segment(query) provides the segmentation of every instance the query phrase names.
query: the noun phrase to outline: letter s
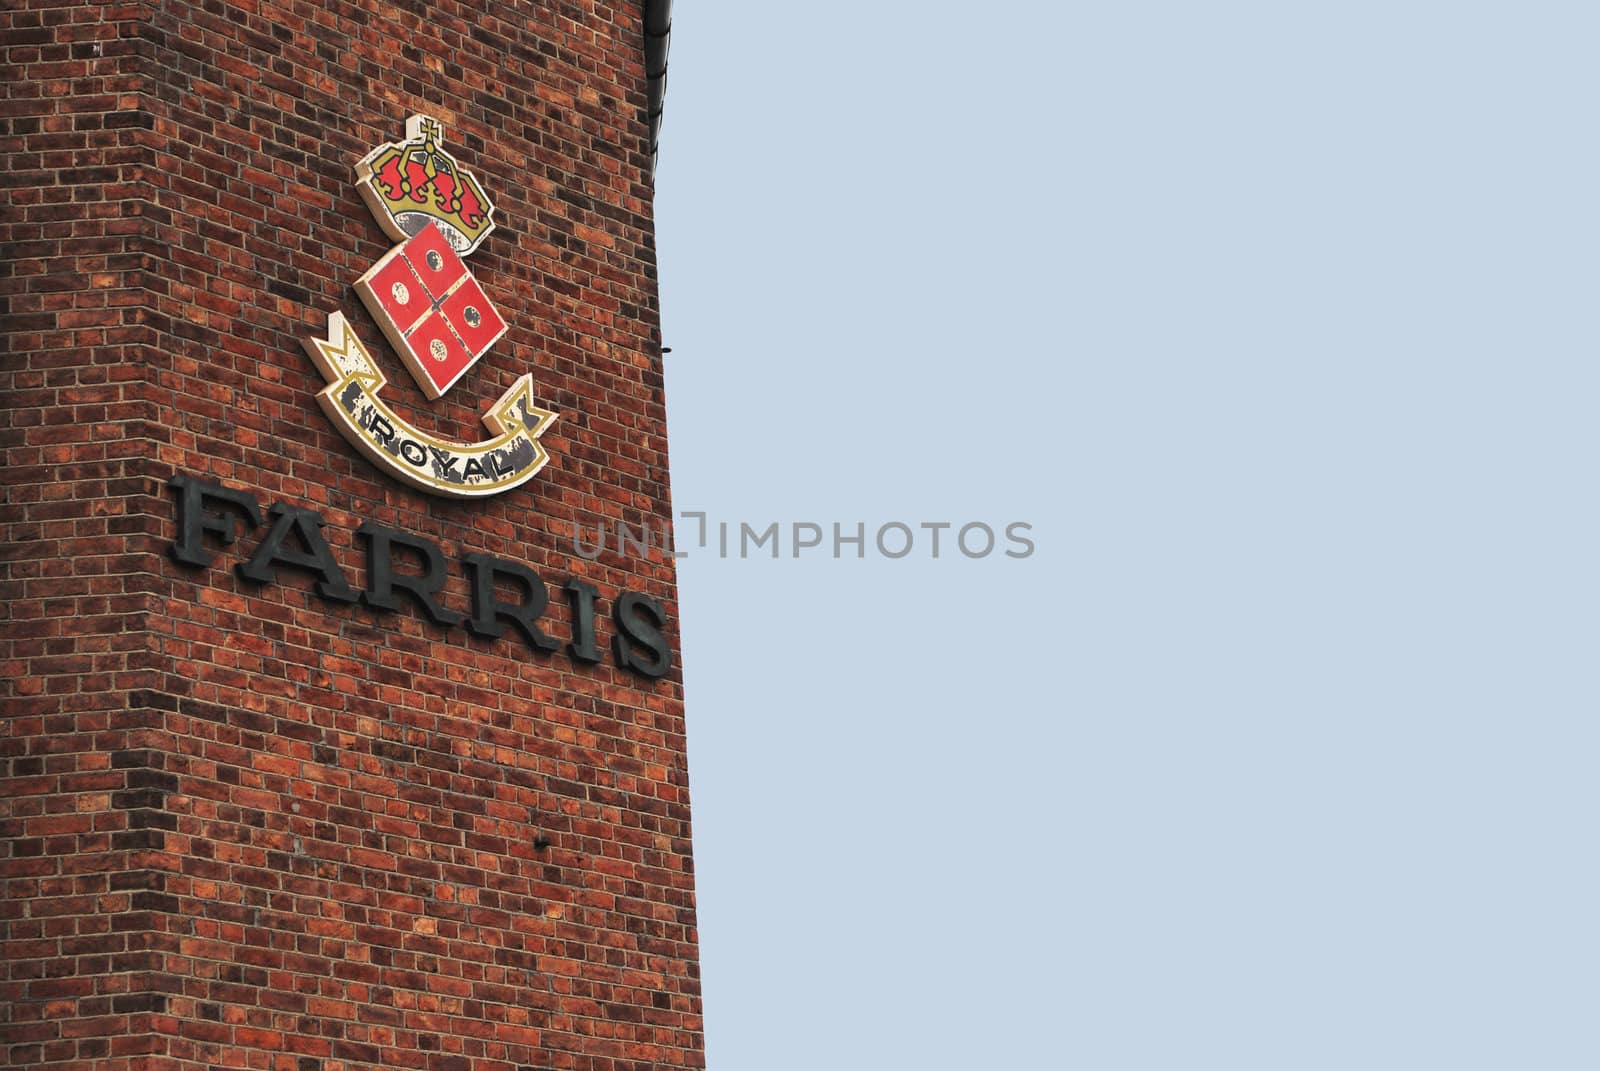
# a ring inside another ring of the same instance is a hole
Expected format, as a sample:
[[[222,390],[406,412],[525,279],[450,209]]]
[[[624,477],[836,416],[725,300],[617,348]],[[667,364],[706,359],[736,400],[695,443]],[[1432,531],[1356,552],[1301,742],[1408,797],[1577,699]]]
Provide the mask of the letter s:
[[[672,659],[671,650],[661,628],[666,622],[665,611],[659,601],[637,592],[625,591],[619,595],[614,608],[613,618],[620,632],[612,638],[613,652],[618,665],[651,678],[660,678],[670,670]],[[653,653],[654,659],[642,660],[634,650],[634,644]]]
[[[1005,531],[1008,540],[1026,548],[1020,552],[1008,549],[1005,553],[1008,557],[1017,558],[1028,558],[1034,553],[1035,545],[1033,541],[1025,536],[1019,535],[1018,531],[1032,531],[1032,524],[1025,522],[1013,522],[1008,524]]]

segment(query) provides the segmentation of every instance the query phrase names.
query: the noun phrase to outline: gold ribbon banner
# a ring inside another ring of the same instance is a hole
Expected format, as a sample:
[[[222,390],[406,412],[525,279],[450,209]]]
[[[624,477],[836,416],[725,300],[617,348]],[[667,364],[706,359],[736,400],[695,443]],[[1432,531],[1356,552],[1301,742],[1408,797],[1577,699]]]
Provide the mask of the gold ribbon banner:
[[[459,497],[485,497],[519,486],[542,469],[550,457],[537,438],[555,421],[556,414],[533,404],[531,375],[522,375],[482,418],[492,437],[477,443],[462,443],[433,437],[405,421],[377,396],[388,382],[340,312],[329,314],[327,339],[306,339],[306,350],[330,384],[318,396],[319,405],[344,436],[374,464],[414,487],[436,494]]]

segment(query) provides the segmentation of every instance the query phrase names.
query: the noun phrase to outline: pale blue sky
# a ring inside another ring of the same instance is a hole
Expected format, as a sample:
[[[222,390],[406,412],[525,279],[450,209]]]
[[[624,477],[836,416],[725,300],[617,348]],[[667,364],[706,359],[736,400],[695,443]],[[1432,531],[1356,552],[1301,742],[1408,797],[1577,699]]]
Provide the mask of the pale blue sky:
[[[732,523],[1031,522],[1038,550],[1027,560],[941,556],[727,560],[697,550],[679,568],[710,1071],[914,1068],[1251,1069],[1592,1068],[1600,1064],[1596,866],[1597,361],[1596,9],[1580,4],[706,4],[682,0],[676,12],[657,205],[675,504]]]

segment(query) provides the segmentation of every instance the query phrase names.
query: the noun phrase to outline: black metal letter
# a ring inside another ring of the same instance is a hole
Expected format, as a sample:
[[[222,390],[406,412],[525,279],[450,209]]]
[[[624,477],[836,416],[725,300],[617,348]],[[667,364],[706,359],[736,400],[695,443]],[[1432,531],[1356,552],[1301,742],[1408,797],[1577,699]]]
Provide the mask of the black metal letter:
[[[178,538],[168,547],[168,554],[174,561],[191,566],[207,566],[216,555],[204,545],[204,534],[214,534],[223,545],[231,545],[236,539],[234,515],[206,511],[207,502],[227,506],[243,514],[253,529],[263,522],[256,497],[246,492],[230,489],[209,481],[185,475],[174,475],[167,486],[177,492]]]
[[[599,590],[587,582],[574,578],[569,578],[564,587],[568,594],[572,613],[572,638],[568,650],[575,660],[590,663],[598,663],[603,656],[595,645],[595,601]]]
[[[660,630],[666,620],[664,609],[659,601],[637,592],[625,591],[617,598],[613,616],[620,633],[612,637],[613,651],[618,665],[651,678],[659,678],[667,673],[671,665],[671,651],[666,639]],[[640,660],[629,643],[630,639],[636,644],[652,652],[655,657],[650,660]]]
[[[472,616],[467,619],[466,627],[476,635],[497,638],[504,633],[506,620],[516,625],[530,645],[540,651],[554,651],[560,643],[539,629],[537,621],[547,607],[548,595],[544,584],[537,574],[522,564],[469,552],[461,558],[470,575],[472,595]],[[496,581],[500,577],[520,583],[527,597],[521,603],[506,603],[496,598]]]
[[[347,582],[321,532],[325,521],[314,511],[279,503],[268,512],[276,519],[270,531],[249,561],[236,566],[238,575],[261,585],[276,580],[276,569],[279,564],[303,570],[318,577],[315,590],[324,598],[338,602],[355,602],[359,595]],[[303,549],[299,550],[284,548],[283,543],[290,531],[296,532]]]
[[[459,624],[464,620],[464,614],[442,607],[436,598],[447,580],[446,563],[438,547],[431,541],[370,522],[364,522],[356,532],[368,542],[367,567],[367,590],[361,595],[365,604],[381,610],[394,611],[400,608],[395,591],[404,591],[422,608],[434,623],[447,627]],[[421,559],[424,569],[421,575],[394,572],[393,554],[396,545],[414,553]]]

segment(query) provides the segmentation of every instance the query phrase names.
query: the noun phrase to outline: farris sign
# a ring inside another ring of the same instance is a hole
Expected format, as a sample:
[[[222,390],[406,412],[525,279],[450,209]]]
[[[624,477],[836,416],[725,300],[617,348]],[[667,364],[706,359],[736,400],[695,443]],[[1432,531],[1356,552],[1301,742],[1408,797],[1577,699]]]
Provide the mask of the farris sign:
[[[315,511],[285,503],[274,504],[264,518],[255,495],[198,478],[177,474],[167,484],[176,496],[177,538],[167,547],[171,559],[191,568],[207,568],[216,557],[215,545],[233,545],[242,520],[248,532],[260,528],[270,517],[270,525],[250,556],[234,566],[239,577],[255,585],[273,584],[284,567],[311,578],[316,592],[327,601],[344,604],[360,603],[381,611],[397,611],[404,597],[436,624],[447,628],[462,625],[475,635],[496,640],[512,628],[535,652],[548,653],[563,649],[577,663],[602,662],[596,627],[600,590],[582,579],[570,578],[561,586],[570,603],[570,625],[566,643],[545,631],[542,622],[550,597],[542,577],[522,563],[475,553],[460,556],[470,586],[469,612],[449,608],[440,598],[450,572],[440,548],[429,540],[367,521],[355,531],[366,545],[366,588],[358,590],[349,583],[322,531],[326,523]],[[611,606],[616,632],[611,641],[614,663],[643,676],[657,679],[669,671],[673,654],[663,631],[667,616],[661,602],[641,593],[623,590]],[[515,602],[500,598],[506,588],[521,595]]]

